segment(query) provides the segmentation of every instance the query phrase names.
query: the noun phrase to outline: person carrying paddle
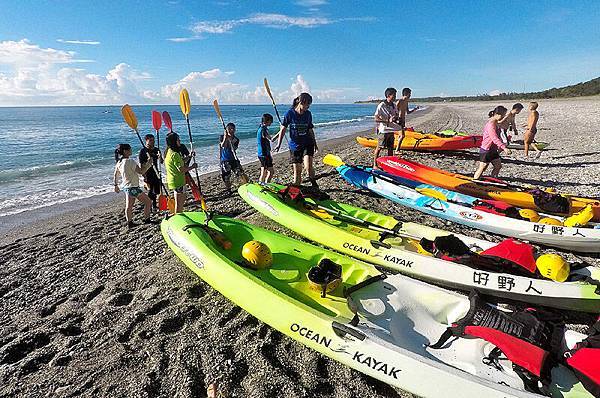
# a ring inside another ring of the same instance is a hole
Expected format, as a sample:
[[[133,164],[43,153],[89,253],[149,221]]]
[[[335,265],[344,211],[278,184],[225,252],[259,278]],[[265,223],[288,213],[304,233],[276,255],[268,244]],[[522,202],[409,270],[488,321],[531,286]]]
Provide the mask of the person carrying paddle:
[[[537,110],[538,106],[538,102],[530,102],[529,107],[528,124],[526,129],[524,133],[524,151],[525,157],[529,157],[529,150],[530,146],[534,148],[537,152],[536,159],[541,156],[541,151],[536,145],[532,145],[535,140],[535,136],[537,132],[537,123],[539,119],[539,114]]]
[[[235,153],[237,150],[240,142],[239,138],[235,136],[236,127],[234,123],[228,123],[225,128],[225,133],[219,137],[220,165],[222,179],[225,184],[228,196],[232,194],[231,187],[231,181],[230,177],[232,172],[240,179],[242,172],[241,165]]]
[[[144,204],[144,223],[152,223],[150,216],[152,201],[147,194],[143,192],[139,185],[139,174],[145,174],[152,166],[152,162],[149,158],[141,167],[131,158],[132,150],[130,144],[119,144],[114,152],[116,164],[113,177],[114,181],[114,191],[119,194],[120,190],[118,182],[119,175],[122,180],[121,188],[125,194],[125,215],[128,229],[137,226],[133,221],[133,206],[136,199]]]
[[[169,189],[174,191],[175,205],[175,214],[181,213],[186,199],[185,183],[185,173],[198,167],[197,166],[196,162],[189,166],[186,165],[190,157],[184,157],[181,153],[181,144],[179,134],[172,132],[167,134],[166,141],[167,148],[165,152],[165,167],[167,175],[167,185]]]
[[[148,191],[148,195],[152,201],[153,209],[157,210],[157,205],[156,201],[161,189],[161,185],[159,177],[154,170],[158,167],[158,161],[163,162],[162,156],[159,151],[155,146],[155,139],[152,133],[145,135],[145,147],[140,150],[138,158],[140,164],[145,164],[150,157],[155,168],[149,168],[143,176]]]
[[[259,183],[269,183],[273,175],[273,159],[271,153],[271,149],[270,142],[271,138],[269,134],[268,128],[273,122],[273,115],[266,113],[262,117],[261,124],[257,132],[257,154],[261,165],[261,169],[259,179]]]
[[[288,126],[290,130],[290,137],[288,142],[290,153],[290,162],[293,168],[294,178],[292,185],[300,186],[302,181],[302,164],[309,175],[309,179],[313,187],[318,188],[313,165],[313,157],[318,148],[314,132],[314,127],[312,119],[312,115],[309,108],[312,103],[312,96],[307,93],[301,93],[293,102],[291,107],[286,113],[282,122],[275,151],[278,153]]]
[[[377,122],[378,145],[374,152],[373,168],[378,168],[377,162],[381,149],[387,149],[387,155],[392,157],[394,148],[394,139],[396,131],[403,131],[403,127],[399,123],[399,116],[398,109],[395,103],[396,99],[397,89],[389,87],[385,91],[386,100],[381,102],[377,107],[374,117],[376,124]]]
[[[398,142],[396,146],[396,151],[400,150],[403,139],[404,141],[405,135],[406,115],[411,113],[419,109],[419,105],[410,111],[409,106],[409,100],[413,91],[408,87],[402,89],[402,97],[397,103],[397,107],[399,115],[398,123],[401,127],[400,134],[398,138]]]
[[[498,123],[507,114],[507,109],[501,105],[488,113],[489,119],[484,128],[482,143],[480,149],[480,160],[478,168],[474,175],[474,179],[479,179],[491,162],[493,169],[490,175],[494,178],[498,176],[501,166],[501,159],[499,154],[499,150],[503,150],[506,154],[510,154],[511,152],[502,141],[499,137],[499,133],[500,129]]]
[[[518,135],[518,132],[515,120],[516,115],[519,114],[524,107],[521,103],[515,103],[512,108],[498,123],[499,128],[500,128],[503,135],[501,138],[505,143],[510,144],[510,138],[508,134],[509,131],[513,131],[515,136]]]

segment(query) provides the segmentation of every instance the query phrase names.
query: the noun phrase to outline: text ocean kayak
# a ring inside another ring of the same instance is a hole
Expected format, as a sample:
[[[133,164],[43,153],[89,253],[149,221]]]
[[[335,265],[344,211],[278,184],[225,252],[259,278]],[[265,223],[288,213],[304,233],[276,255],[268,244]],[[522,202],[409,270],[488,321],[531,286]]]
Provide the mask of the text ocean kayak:
[[[428,348],[423,344],[436,342],[450,324],[466,315],[469,309],[469,299],[465,296],[398,275],[383,277],[371,266],[343,256],[227,217],[215,216],[207,225],[228,237],[233,245],[229,250],[215,244],[206,230],[204,213],[181,213],[162,222],[161,229],[167,244],[182,261],[201,278],[232,301],[265,323],[305,345],[363,373],[423,397],[446,397],[449,391],[460,391],[461,398],[541,397],[524,390],[523,382],[513,370],[512,363],[501,358],[499,364],[485,365],[482,360],[495,346],[481,339],[460,339],[443,349]],[[324,296],[307,282],[307,272],[325,259],[341,266],[341,282],[337,288]],[[570,369],[559,365],[551,369],[550,390],[555,397],[589,397]],[[254,270],[243,266],[241,251],[243,245],[250,240],[257,240],[268,246],[272,254],[272,266],[261,270]],[[567,346],[583,336],[570,337],[565,334],[562,344]]]

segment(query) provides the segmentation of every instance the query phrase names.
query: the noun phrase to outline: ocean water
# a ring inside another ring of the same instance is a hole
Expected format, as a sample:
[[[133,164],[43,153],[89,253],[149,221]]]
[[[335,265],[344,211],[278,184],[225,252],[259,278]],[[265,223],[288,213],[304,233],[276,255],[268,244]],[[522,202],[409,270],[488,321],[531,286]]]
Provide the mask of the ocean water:
[[[0,108],[0,122],[2,145],[0,153],[0,217],[57,204],[99,195],[113,191],[112,178],[114,167],[114,148],[119,143],[130,143],[136,158],[141,146],[135,134],[123,121],[119,107],[29,107],[25,108]],[[374,127],[373,116],[375,104],[321,105],[315,104],[311,107],[317,140],[339,137]],[[211,105],[192,106],[190,120],[196,157],[200,172],[205,173],[218,169],[218,138],[222,133],[222,127]],[[221,109],[225,122],[235,122],[237,129],[236,135],[241,139],[238,156],[243,163],[256,160],[256,134],[262,113],[272,113],[276,120],[270,128],[272,135],[277,131],[279,125],[272,107],[265,105],[222,105]],[[174,131],[179,133],[183,143],[190,146],[185,120],[178,106],[132,106],[139,123],[138,128],[141,135],[155,132],[152,127],[151,110],[168,111],[172,118]],[[164,138],[168,132],[164,124],[160,132],[160,148],[164,151]],[[282,105],[277,107],[282,115],[288,108]],[[287,150],[283,141],[282,150]]]

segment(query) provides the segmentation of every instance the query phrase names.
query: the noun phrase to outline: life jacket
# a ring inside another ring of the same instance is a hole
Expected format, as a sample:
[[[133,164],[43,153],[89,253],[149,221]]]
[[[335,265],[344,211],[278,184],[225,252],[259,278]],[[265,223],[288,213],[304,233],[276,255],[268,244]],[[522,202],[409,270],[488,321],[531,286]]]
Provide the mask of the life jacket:
[[[432,241],[425,238],[421,239],[420,244],[422,248],[437,257],[449,261],[457,262],[473,268],[491,271],[532,277],[536,271],[536,265],[533,253],[533,247],[525,243],[517,241],[513,239],[507,239],[495,246],[479,253],[472,252],[469,247],[457,237],[453,235],[437,237]]]
[[[479,297],[478,293],[472,292],[469,297],[470,303],[470,309],[465,316],[446,329],[438,341],[428,347],[435,349],[441,349],[452,336],[461,337],[469,336],[483,339],[497,347],[482,361],[488,365],[499,367],[498,358],[502,352],[513,364],[513,369],[522,379],[527,390],[541,394],[537,382],[549,380],[550,370],[554,363],[550,351],[557,337],[556,329],[550,323],[541,321],[534,310],[527,310],[515,312],[505,312],[493,307]]]
[[[331,198],[326,193],[314,188],[306,187],[303,188],[291,185],[290,185],[276,192],[283,199],[290,199],[295,202],[303,202],[305,198],[312,198],[318,200],[326,200]]]
[[[570,204],[569,199],[559,194],[551,193],[543,191],[539,189],[535,189],[528,192],[532,195],[535,205],[542,210],[551,213],[568,214],[570,209]]]
[[[590,332],[587,338],[575,346],[575,348],[569,351],[564,354],[565,360],[567,364],[574,372],[577,377],[586,389],[589,392],[596,397],[600,397],[600,319],[591,327]]]

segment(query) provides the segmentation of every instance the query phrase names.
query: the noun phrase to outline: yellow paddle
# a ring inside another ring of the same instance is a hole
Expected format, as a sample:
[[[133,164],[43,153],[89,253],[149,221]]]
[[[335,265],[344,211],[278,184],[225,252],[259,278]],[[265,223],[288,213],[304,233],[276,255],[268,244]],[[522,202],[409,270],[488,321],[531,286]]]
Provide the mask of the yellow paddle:
[[[340,166],[345,164],[342,159],[338,156],[333,154],[327,154],[323,159],[323,163],[325,164],[336,168]]]
[[[448,198],[442,193],[434,189],[430,188],[415,188],[416,191],[424,195],[440,200],[444,201],[448,201]]]
[[[193,147],[193,140],[190,125],[189,116],[191,109],[191,104],[188,91],[185,88],[181,90],[179,99],[180,105],[181,110],[185,117],[187,124],[188,133],[190,142],[190,150],[193,155],[193,162],[196,163]],[[207,210],[207,206],[202,192],[198,174],[197,167],[195,170],[196,180],[200,196],[201,209],[206,212]]]
[[[267,80],[267,78],[264,78],[264,84],[266,91],[272,102],[273,107],[275,111],[280,125],[281,125],[282,122],[276,106],[276,104]],[[274,140],[278,137],[279,133],[274,136],[270,139]],[[287,136],[284,136],[287,143]]]
[[[243,184],[245,184],[249,182],[249,180],[247,176],[244,172],[238,157],[232,143],[229,140],[230,147],[234,156],[235,160],[237,161],[240,168],[241,174],[240,179]],[[227,134],[226,128],[222,114],[217,100],[216,98],[213,102],[213,106],[217,115],[221,122],[224,130],[224,134]]]
[[[121,111],[123,118],[130,128],[134,130],[143,148],[145,146],[141,137],[138,130],[138,121],[136,116],[129,104],[126,104],[122,107]],[[159,210],[167,210],[174,206],[174,200],[169,196],[166,202],[159,199]],[[160,182],[163,190],[168,193],[168,191],[164,185],[161,178]],[[152,167],[157,175],[159,175],[152,162]]]

